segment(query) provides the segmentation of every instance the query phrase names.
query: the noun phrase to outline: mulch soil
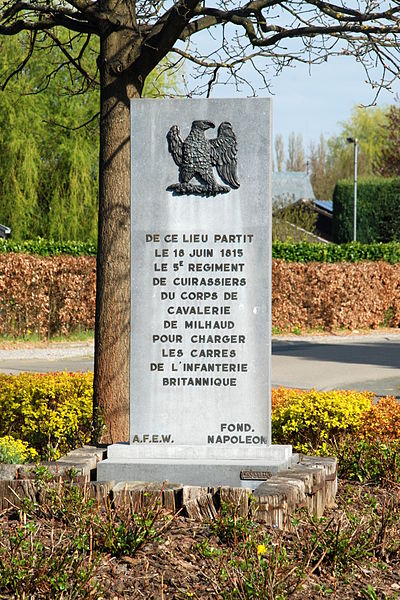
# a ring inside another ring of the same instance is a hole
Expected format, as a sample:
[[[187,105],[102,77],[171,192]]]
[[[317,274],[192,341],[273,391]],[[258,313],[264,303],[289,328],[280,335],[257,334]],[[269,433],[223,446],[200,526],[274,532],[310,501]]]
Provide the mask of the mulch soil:
[[[372,600],[400,598],[400,486],[392,485],[384,489],[340,482],[336,508],[328,509],[321,522],[306,518],[304,514],[299,514],[298,523],[291,532],[281,532],[263,527],[257,532],[257,541],[264,539],[284,551],[280,556],[287,556],[286,560],[273,562],[275,592],[270,593],[268,585],[245,589],[241,568],[235,570],[231,561],[237,556],[238,546],[221,536],[221,526],[216,523],[199,523],[179,515],[174,517],[160,539],[146,544],[133,556],[114,557],[100,552],[94,576],[98,588],[92,597],[98,600],[194,598],[204,600],[212,598],[255,598],[281,600],[285,598],[302,599],[333,598],[343,600],[365,598]],[[5,511],[0,517],[0,545],[7,545],[8,533],[19,526],[21,517],[16,511]],[[0,598],[15,598],[21,596],[11,595],[2,581],[0,585]],[[242,537],[242,549],[252,535],[251,526]],[[54,598],[38,591],[36,595],[27,595],[26,598]],[[215,550],[215,556],[206,556],[201,547]],[[256,568],[266,558],[255,553]],[[55,520],[52,525],[56,530],[65,526]],[[43,545],[50,542],[43,533]],[[59,598],[73,597],[59,593]],[[226,566],[225,575],[221,574]]]

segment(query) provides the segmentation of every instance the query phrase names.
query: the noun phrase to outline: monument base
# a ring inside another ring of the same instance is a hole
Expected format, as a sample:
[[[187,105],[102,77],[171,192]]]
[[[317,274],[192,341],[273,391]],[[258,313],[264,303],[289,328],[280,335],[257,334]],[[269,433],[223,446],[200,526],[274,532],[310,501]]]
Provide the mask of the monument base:
[[[281,471],[290,468],[292,460],[292,447],[288,445],[277,445],[241,448],[234,446],[220,448],[205,446],[140,445],[120,444],[109,445],[107,452],[107,459],[97,465],[97,480],[121,482],[136,481],[166,481],[206,487],[228,486],[235,487],[256,487],[258,483]]]

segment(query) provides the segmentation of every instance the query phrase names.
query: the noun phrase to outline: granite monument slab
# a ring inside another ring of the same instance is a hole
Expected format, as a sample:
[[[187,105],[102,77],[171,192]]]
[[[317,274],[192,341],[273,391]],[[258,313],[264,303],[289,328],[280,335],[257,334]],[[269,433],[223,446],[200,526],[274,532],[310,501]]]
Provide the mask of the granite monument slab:
[[[131,167],[131,337],[130,443],[109,446],[108,459],[99,465],[99,478],[120,480],[166,480],[201,485],[248,485],[248,480],[265,479],[266,474],[288,467],[292,447],[271,445],[270,398],[271,272],[271,100],[255,98],[222,100],[132,100]]]

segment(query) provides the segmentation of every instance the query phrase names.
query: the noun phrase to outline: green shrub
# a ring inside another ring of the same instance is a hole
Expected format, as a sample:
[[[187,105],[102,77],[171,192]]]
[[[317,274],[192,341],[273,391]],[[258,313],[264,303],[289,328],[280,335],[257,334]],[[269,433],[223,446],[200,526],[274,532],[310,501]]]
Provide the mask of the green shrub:
[[[29,448],[28,443],[8,435],[0,438],[0,463],[15,464],[21,464],[27,462],[34,462],[38,457],[38,453],[33,448]]]
[[[44,256],[58,255],[63,254],[76,256],[85,255],[96,255],[97,251],[97,246],[94,242],[67,241],[63,242],[40,238],[33,240],[29,240],[17,242],[10,239],[0,239],[0,253],[11,252],[33,254]]]
[[[35,468],[35,487],[39,490],[39,494],[21,499],[21,505],[8,522],[3,517],[0,550],[0,598],[53,599],[73,600],[122,597],[115,590],[115,580],[110,587],[113,592],[111,596],[101,588],[105,577],[115,577],[116,560],[112,560],[112,575],[107,575],[111,557],[133,557],[141,549],[152,542],[163,543],[165,533],[174,521],[172,516],[162,508],[160,493],[150,494],[140,500],[123,503],[119,506],[112,506],[110,502],[101,502],[91,497],[90,486],[76,485],[73,479],[67,481],[53,476],[44,466]],[[138,597],[128,588],[126,598]]]
[[[400,178],[388,178],[376,177],[359,180],[357,191],[357,239],[364,243],[379,242],[387,242],[400,239]],[[333,198],[333,239],[339,243],[347,242],[353,238],[354,185],[353,181],[339,181],[335,188]]]
[[[92,416],[93,374],[68,373],[36,374],[22,373],[18,375],[0,374],[0,435],[10,435],[20,439],[38,452],[41,458],[53,460],[72,449],[81,446],[90,441],[92,429]]]
[[[328,244],[305,242],[294,243],[290,242],[274,242],[272,246],[272,258],[279,259],[289,262],[297,262],[301,263],[316,262],[336,263],[341,262],[384,261],[388,262],[392,264],[400,262],[400,242],[395,242],[383,243],[379,242],[367,244],[363,244],[358,242],[353,242],[341,244]]]
[[[39,523],[29,519],[25,516],[25,521],[14,528],[2,533],[2,543],[0,547],[0,597],[21,599],[26,598],[55,598],[67,600],[76,600],[91,599],[102,596],[98,592],[98,586],[93,577],[98,559],[88,561],[88,553],[81,550],[82,538],[72,531],[54,531],[54,526],[52,522],[45,522]],[[51,542],[46,543],[43,539],[45,533]]]
[[[354,436],[349,435],[332,444],[331,448],[338,459],[338,464],[339,474],[341,478],[377,485],[383,485],[387,482],[391,485],[395,482],[400,482],[400,440],[389,440],[383,441],[378,438],[373,440],[363,439],[354,439]]]
[[[272,389],[272,434],[274,443],[292,444],[294,449],[305,454],[333,455],[338,458],[339,476],[352,480],[377,484],[400,482],[400,406],[394,397],[386,397],[373,404],[374,394],[370,392],[340,391],[321,392],[284,388]]]
[[[324,455],[331,454],[330,441],[344,432],[356,432],[361,426],[363,414],[370,408],[374,395],[370,392],[334,391],[325,392],[293,390],[286,392],[281,388],[274,392],[272,399],[272,434],[275,442],[286,444],[292,444],[295,450],[308,454],[313,453]]]

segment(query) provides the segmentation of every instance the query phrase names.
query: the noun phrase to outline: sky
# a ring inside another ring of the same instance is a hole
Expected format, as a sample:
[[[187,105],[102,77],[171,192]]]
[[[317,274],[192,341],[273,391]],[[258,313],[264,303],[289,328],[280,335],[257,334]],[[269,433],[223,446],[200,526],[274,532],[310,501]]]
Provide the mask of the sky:
[[[257,90],[257,96],[267,96],[273,98],[273,135],[282,134],[286,149],[288,138],[291,132],[302,135],[304,148],[308,149],[310,142],[318,143],[322,132],[326,138],[341,132],[341,123],[349,118],[354,107],[371,105],[375,100],[376,92],[366,81],[366,74],[361,64],[350,56],[330,57],[326,63],[312,66],[310,71],[308,65],[298,64],[292,68],[287,66],[278,76],[272,77],[270,91]],[[392,92],[382,90],[375,104],[385,106],[396,103],[396,95],[400,96],[400,80],[393,85]],[[250,95],[247,87],[237,94],[232,86],[215,86],[211,97],[237,97]],[[250,68],[245,74],[252,80],[253,73]],[[251,83],[256,84],[256,77]]]
[[[367,76],[361,63],[351,55],[329,56],[327,61],[319,65],[315,64],[310,66],[299,62],[292,67],[286,67],[275,77],[271,67],[271,75],[268,79],[270,84],[270,90],[258,90],[260,81],[250,64],[246,62],[239,74],[252,82],[258,96],[268,96],[273,98],[273,135],[282,134],[286,149],[288,138],[291,132],[302,135],[304,148],[308,149],[310,142],[318,143],[322,132],[326,138],[341,132],[341,123],[349,119],[353,108],[357,106],[367,106],[375,102],[379,106],[386,106],[396,103],[396,94],[400,98],[400,79],[393,84],[392,92],[382,89],[376,101],[376,92],[366,80]],[[211,51],[222,42],[220,28],[215,28],[212,35],[208,32],[199,33],[199,46],[205,56],[212,56]],[[251,95],[251,90],[246,86],[237,92],[233,85],[215,85],[212,89],[211,97],[245,97]],[[302,43],[296,39],[291,42],[284,43],[295,55],[298,51],[303,59],[307,56],[301,53]],[[377,69],[372,75],[378,80],[382,72]],[[268,66],[268,58],[263,65],[263,59],[259,59],[258,65]],[[340,46],[335,45],[334,52],[340,52]],[[341,44],[348,50],[345,41]]]
[[[277,77],[272,80],[274,125],[274,134],[281,133],[285,142],[292,131],[302,134],[305,148],[312,139],[317,143],[322,132],[326,138],[341,131],[340,123],[348,119],[354,106],[359,105],[369,105],[375,99],[375,92],[366,81],[366,76],[362,66],[351,57],[333,57],[322,65],[313,66],[310,74],[306,65],[298,65],[292,69],[286,69]],[[383,106],[396,103],[396,94],[400,95],[400,82],[396,82],[391,93],[383,89],[376,104]]]

